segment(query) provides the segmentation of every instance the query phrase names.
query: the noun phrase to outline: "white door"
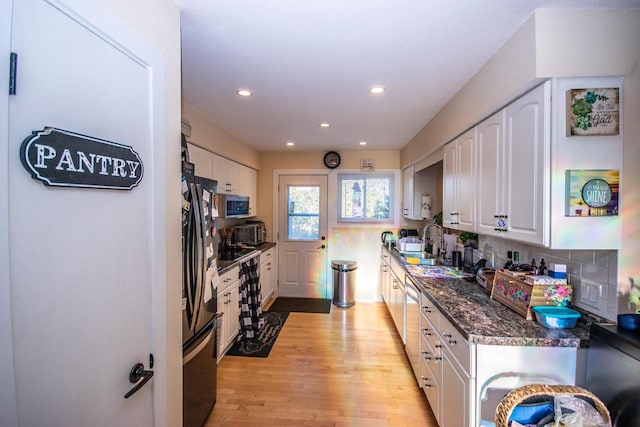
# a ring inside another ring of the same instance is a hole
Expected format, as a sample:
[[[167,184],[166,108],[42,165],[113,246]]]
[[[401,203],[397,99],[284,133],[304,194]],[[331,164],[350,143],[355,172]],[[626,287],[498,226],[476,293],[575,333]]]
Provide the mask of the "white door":
[[[279,221],[278,230],[279,234],[278,245],[279,278],[278,296],[291,297],[328,298],[327,276],[327,175],[300,176],[296,175],[282,175],[279,180],[279,192],[278,203]]]
[[[152,399],[153,379],[127,400],[123,397],[134,385],[128,380],[132,367],[140,361],[148,371],[153,350],[151,339],[152,278],[162,284],[162,279],[153,276],[156,242],[154,212],[164,208],[154,204],[153,90],[152,69],[89,24],[86,16],[76,17],[62,7],[38,0],[14,1],[14,11],[11,50],[18,54],[17,94],[9,99],[9,220],[10,276],[15,375],[18,417],[21,426],[149,426],[153,424]],[[144,176],[139,185],[131,190],[47,187],[32,178],[19,160],[21,142],[34,131],[42,130],[47,125],[130,146],[138,153],[144,165]]]

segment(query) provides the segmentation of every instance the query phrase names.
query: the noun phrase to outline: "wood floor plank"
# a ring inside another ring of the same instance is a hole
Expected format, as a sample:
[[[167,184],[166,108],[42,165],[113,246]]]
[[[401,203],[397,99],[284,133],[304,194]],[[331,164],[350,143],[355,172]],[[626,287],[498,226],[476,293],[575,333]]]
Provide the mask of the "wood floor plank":
[[[205,427],[219,426],[302,426],[325,427],[369,426],[373,427],[408,426],[438,427],[422,391],[418,387],[389,314],[383,303],[359,303],[349,309],[342,309],[332,306],[330,314],[291,313],[268,358],[256,358],[225,356],[218,365],[218,386],[217,401]]]

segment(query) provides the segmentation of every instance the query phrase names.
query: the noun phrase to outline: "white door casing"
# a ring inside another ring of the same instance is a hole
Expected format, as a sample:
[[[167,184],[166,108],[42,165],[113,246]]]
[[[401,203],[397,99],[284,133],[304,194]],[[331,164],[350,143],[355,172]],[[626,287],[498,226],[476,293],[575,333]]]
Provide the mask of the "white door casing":
[[[291,297],[328,298],[330,294],[327,284],[327,180],[327,175],[280,175],[278,189],[278,246],[279,250],[278,259],[278,296]],[[294,187],[310,187],[317,188],[319,192],[318,209],[318,231],[313,233],[315,237],[308,239],[295,239],[288,235],[288,189]]]
[[[15,1],[11,50],[18,53],[18,94],[9,98],[8,195],[11,313],[17,419],[21,425],[153,425],[153,380],[127,400],[122,396],[134,386],[129,381],[129,371],[137,361],[149,369],[149,354],[154,352],[152,336],[161,338],[162,334],[152,330],[153,302],[164,300],[165,275],[163,266],[165,238],[164,124],[164,112],[160,110],[163,79],[157,56],[140,39],[126,46],[89,23],[99,15],[99,8],[80,8],[89,15],[78,16],[61,5],[35,0]],[[62,188],[47,187],[30,177],[19,161],[19,147],[24,138],[48,125],[132,146],[144,163],[144,179],[131,191]],[[159,347],[156,356],[166,356]]]

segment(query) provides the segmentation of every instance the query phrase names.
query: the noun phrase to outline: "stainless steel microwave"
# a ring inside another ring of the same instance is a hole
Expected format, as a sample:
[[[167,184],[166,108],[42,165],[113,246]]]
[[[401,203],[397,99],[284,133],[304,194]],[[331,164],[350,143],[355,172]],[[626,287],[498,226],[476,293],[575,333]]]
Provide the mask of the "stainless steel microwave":
[[[244,196],[227,194],[220,194],[218,195],[220,215],[223,218],[240,218],[249,216],[249,208],[250,200],[248,196]]]
[[[256,223],[251,223],[240,225],[236,225],[234,228],[234,238],[236,243],[242,243],[250,245],[259,245],[265,242],[266,230],[263,222],[258,222]]]

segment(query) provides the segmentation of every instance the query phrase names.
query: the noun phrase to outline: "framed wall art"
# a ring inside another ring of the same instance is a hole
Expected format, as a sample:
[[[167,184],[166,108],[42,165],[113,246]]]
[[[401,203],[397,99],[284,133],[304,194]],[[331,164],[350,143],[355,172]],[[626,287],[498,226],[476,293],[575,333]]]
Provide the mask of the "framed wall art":
[[[611,170],[566,170],[565,215],[575,217],[614,216],[618,216],[619,190],[619,169]]]
[[[567,91],[567,136],[580,136],[597,135],[601,136],[618,135],[620,131],[620,121],[619,88],[584,88],[582,89],[571,89]]]

